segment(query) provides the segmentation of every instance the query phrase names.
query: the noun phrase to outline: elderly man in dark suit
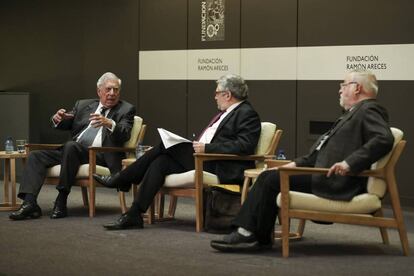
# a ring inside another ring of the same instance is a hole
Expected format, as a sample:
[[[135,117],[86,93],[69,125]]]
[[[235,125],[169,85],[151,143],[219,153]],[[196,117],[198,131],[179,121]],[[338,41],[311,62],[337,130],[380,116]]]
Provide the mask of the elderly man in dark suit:
[[[261,123],[258,115],[247,100],[248,94],[248,86],[240,76],[230,74],[222,77],[217,82],[217,88],[215,92],[215,98],[220,112],[202,133],[198,141],[192,143],[182,143],[165,149],[162,143],[149,151],[142,157],[118,174],[112,177],[94,175],[96,180],[107,187],[117,188],[123,191],[128,191],[133,183],[141,183],[137,199],[133,203],[131,208],[116,221],[103,226],[109,230],[117,230],[129,228],[143,228],[143,222],[141,214],[145,212],[162,186],[167,175],[175,173],[181,173],[194,169],[194,152],[223,153],[247,155],[253,154],[257,145],[261,129]],[[206,162],[204,169],[217,175],[222,183],[242,183],[244,170],[255,166],[253,161],[222,161],[220,162]]]
[[[66,142],[62,147],[55,150],[42,150],[30,152],[24,171],[18,196],[24,200],[19,210],[10,214],[10,220],[20,220],[30,218],[38,218],[42,214],[36,200],[44,181],[48,168],[61,163],[60,181],[57,187],[58,193],[51,217],[53,219],[67,217],[66,205],[68,196],[80,165],[89,162],[88,146],[122,146],[130,137],[135,111],[135,107],[129,103],[120,99],[121,80],[115,74],[108,72],[100,77],[97,83],[97,92],[99,99],[81,100],[77,101],[72,111],[68,112],[64,109],[59,109],[51,118],[53,127],[60,130],[70,130],[74,140]],[[107,166],[114,173],[121,171],[121,160],[125,158],[123,153],[98,153],[97,158],[97,164]]]
[[[363,193],[366,189],[366,178],[351,176],[347,173],[356,174],[369,167],[392,149],[394,139],[387,122],[388,116],[386,111],[376,100],[378,88],[375,75],[366,71],[352,71],[347,74],[339,89],[340,104],[346,112],[338,119],[330,130],[320,137],[307,155],[298,158],[285,166],[292,167],[317,167],[330,168],[326,176],[293,176],[290,180],[290,189],[298,191],[311,193],[329,199],[349,201],[356,195]],[[233,251],[254,250],[271,247],[271,235],[278,210],[276,203],[276,197],[280,191],[280,180],[277,168],[272,168],[260,174],[247,199],[233,222],[235,231],[220,240],[213,240],[210,246],[221,251]]]

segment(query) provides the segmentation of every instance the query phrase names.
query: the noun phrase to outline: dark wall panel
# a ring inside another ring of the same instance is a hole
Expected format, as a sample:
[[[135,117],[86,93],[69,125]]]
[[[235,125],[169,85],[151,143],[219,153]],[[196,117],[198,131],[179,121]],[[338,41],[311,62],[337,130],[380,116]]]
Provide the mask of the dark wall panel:
[[[247,48],[270,47],[294,47],[297,43],[297,2],[290,0],[241,0],[241,48]]]
[[[266,121],[274,123],[281,129],[284,131],[282,135],[278,149],[284,149],[287,158],[293,158],[296,154],[295,148],[296,132],[296,81],[249,81],[249,97],[251,102],[260,116],[262,122]]]
[[[394,44],[399,43],[414,43],[413,33],[414,19],[412,12],[414,9],[414,2],[410,0],[400,0],[396,1],[382,0],[367,0],[363,1],[357,0],[338,1],[322,0],[298,0],[298,17],[299,19],[298,46],[350,45]]]
[[[17,91],[25,91],[30,93],[34,108],[31,113],[38,125],[30,126],[38,132],[30,138],[34,141],[54,142],[66,138],[66,134],[51,130],[49,123],[50,116],[60,107],[70,106],[76,97],[83,96],[82,86],[82,39],[83,35],[82,31],[83,15],[81,11],[81,1],[74,1],[69,5],[65,6],[55,1],[0,1],[0,36],[2,40],[0,51],[0,90]]]
[[[140,50],[168,50],[187,49],[187,0],[140,0],[140,7],[139,21],[140,33]]]
[[[182,136],[186,136],[187,116],[187,85],[186,81],[143,81],[141,80],[139,85],[140,93],[140,110],[139,114],[143,117],[144,121],[148,126],[147,133],[145,137],[145,142],[149,144],[154,144],[159,140],[159,136],[157,130],[160,127]]]
[[[137,104],[138,68],[137,62],[138,44],[138,20],[139,2],[123,0],[115,2],[110,0],[102,0],[98,1],[84,1],[85,21],[83,35],[83,46],[82,50],[83,58],[84,85],[85,97],[94,97],[96,94],[96,80],[105,72],[112,72],[122,79],[122,98],[133,104]]]
[[[112,71],[120,76],[124,81],[123,97],[134,104],[136,103],[138,66],[137,60],[138,44],[138,2],[126,0],[120,1],[98,0],[84,1],[22,0],[16,1],[6,0],[0,2],[0,36],[2,41],[0,45],[0,91],[24,91],[30,93],[33,108],[30,115],[34,124],[31,124],[31,142],[62,142],[68,138],[68,134],[54,130],[50,126],[49,118],[59,108],[71,108],[76,99],[96,97],[96,81],[101,74],[106,71]]]

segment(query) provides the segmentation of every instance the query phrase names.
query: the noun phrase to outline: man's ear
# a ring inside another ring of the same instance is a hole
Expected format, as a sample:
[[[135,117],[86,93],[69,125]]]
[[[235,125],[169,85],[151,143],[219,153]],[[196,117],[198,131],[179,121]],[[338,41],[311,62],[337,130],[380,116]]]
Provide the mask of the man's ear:
[[[355,95],[361,94],[362,90],[362,85],[358,83],[356,85]]]

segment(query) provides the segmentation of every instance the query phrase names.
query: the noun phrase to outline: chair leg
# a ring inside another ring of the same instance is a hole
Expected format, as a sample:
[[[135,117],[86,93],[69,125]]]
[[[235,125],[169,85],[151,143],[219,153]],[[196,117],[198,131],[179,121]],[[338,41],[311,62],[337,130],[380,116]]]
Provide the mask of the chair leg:
[[[246,176],[244,179],[242,190],[241,197],[241,204],[243,204],[247,197],[248,192],[250,185],[251,178]]]
[[[128,209],[126,205],[125,194],[125,192],[121,192],[123,191],[119,192],[120,205],[121,207],[122,214],[126,213]]]
[[[155,207],[154,200],[149,207],[147,211],[147,223],[150,224],[154,224],[155,218]]]
[[[82,196],[84,207],[88,207],[89,206],[89,202],[88,197],[87,188],[82,186],[81,188]]]
[[[394,215],[397,222],[397,225],[404,256],[408,256],[409,254],[409,246],[407,234],[405,227],[405,225],[403,219],[401,207],[399,203],[398,201],[398,204],[393,203],[393,205]]]
[[[177,204],[177,197],[175,196],[170,196],[169,209],[168,214],[169,218],[173,218],[175,217],[175,213]]]
[[[164,217],[164,210],[165,198],[165,194],[160,192],[156,196],[157,214],[158,219],[163,219]]]
[[[304,237],[303,236],[304,231],[305,227],[306,221],[305,219],[301,219],[300,218],[297,232],[298,238]]]
[[[89,216],[90,218],[94,217],[95,213],[95,197],[96,187],[93,183],[89,188],[89,197],[90,201],[89,208]]]
[[[289,224],[290,220],[288,216],[287,210],[285,211],[282,210],[282,214],[281,218],[282,218],[281,222],[282,226],[282,256],[286,258],[289,256],[289,232],[290,226]]]
[[[380,233],[382,238],[383,244],[389,244],[389,239],[386,227],[379,227]],[[384,217],[382,208],[378,210],[374,213],[375,218],[376,217]]]

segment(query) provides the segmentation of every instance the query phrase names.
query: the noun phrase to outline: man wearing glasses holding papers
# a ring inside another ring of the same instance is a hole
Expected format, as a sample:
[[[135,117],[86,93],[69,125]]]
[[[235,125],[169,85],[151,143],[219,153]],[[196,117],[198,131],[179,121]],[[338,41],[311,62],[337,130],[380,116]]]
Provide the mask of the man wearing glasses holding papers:
[[[95,180],[105,186],[118,189],[122,191],[128,191],[133,183],[141,183],[138,195],[128,212],[124,213],[115,222],[104,225],[107,230],[119,230],[131,228],[143,228],[143,221],[141,213],[145,213],[159,190],[162,186],[167,175],[175,173],[182,173],[187,171],[194,170],[194,153],[220,153],[244,155],[253,154],[259,139],[261,128],[261,124],[259,116],[247,100],[248,96],[248,86],[240,76],[230,74],[222,77],[217,81],[217,88],[215,92],[215,98],[219,112],[201,133],[199,139],[191,143],[179,143],[168,148],[162,143],[154,147],[120,173],[110,176],[104,176],[94,175]],[[222,183],[242,183],[244,170],[255,166],[254,161],[215,161],[205,163],[204,170],[216,174]]]

